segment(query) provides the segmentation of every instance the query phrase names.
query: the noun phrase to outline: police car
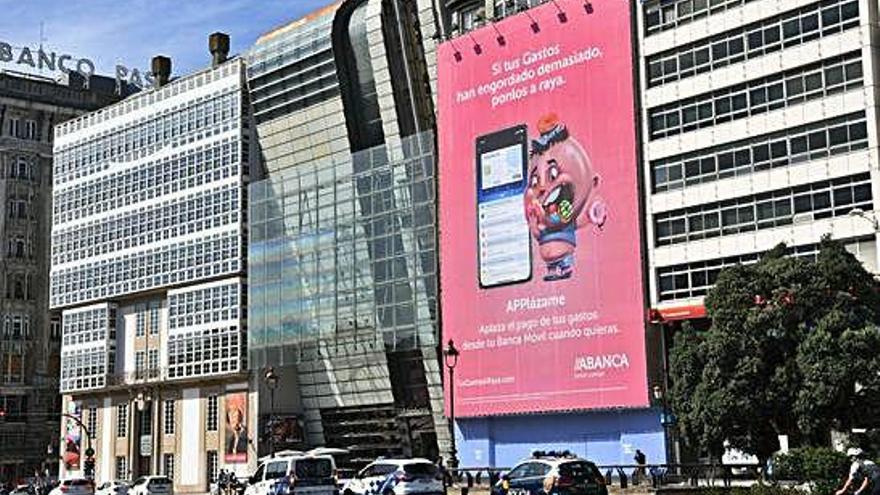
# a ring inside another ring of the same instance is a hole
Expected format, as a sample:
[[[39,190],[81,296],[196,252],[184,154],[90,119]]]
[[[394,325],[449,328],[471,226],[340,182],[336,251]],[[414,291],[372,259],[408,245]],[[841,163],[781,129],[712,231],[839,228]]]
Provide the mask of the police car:
[[[560,495],[608,495],[608,491],[603,477],[595,464],[565,451],[560,453],[539,451],[533,453],[532,457],[521,461],[507,473],[503,475],[498,483],[492,488],[492,495],[538,495],[543,493],[545,480],[551,479],[553,483],[552,493]]]
[[[342,491],[343,495],[443,495],[444,489],[442,475],[436,465],[426,459],[414,458],[416,459],[380,459],[368,465],[346,484]]]

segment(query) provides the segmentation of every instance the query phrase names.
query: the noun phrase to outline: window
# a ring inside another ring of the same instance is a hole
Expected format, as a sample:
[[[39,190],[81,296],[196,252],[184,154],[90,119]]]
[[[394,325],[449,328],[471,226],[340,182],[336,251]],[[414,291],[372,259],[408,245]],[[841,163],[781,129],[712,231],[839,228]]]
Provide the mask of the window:
[[[675,0],[674,2],[660,1],[653,1],[645,2],[644,12],[646,36],[679,26],[701,18],[741,6],[755,0]]]
[[[174,479],[174,454],[167,453],[163,455],[163,469],[165,476],[172,480]]]
[[[206,423],[207,431],[217,431],[218,427],[218,395],[210,395],[207,399],[206,408],[207,406]]]
[[[136,310],[136,337],[141,337],[145,336],[145,317],[144,310],[142,306],[138,306]]]
[[[655,86],[697,75],[711,70],[801,44],[858,26],[858,0],[833,0],[829,2],[819,2],[767,19],[763,20],[651,56],[646,59],[648,69],[648,86]],[[648,22],[657,18],[645,16]]]
[[[145,369],[145,365],[146,353],[145,351],[136,351],[135,356],[135,368],[136,374],[138,378],[143,378]]]
[[[24,123],[26,124],[25,131],[26,131],[25,138],[28,139],[35,140],[38,138],[37,127],[37,122],[33,120],[28,120]]]
[[[165,400],[164,403],[164,435],[173,435],[175,432],[175,400]]]
[[[117,456],[115,460],[115,478],[119,480],[124,480],[129,478],[128,473],[127,465],[127,461],[126,457],[121,456]]]
[[[17,117],[13,117],[8,120],[7,135],[13,137],[20,137],[20,119]]]
[[[860,52],[852,52],[845,55],[828,59],[782,73],[751,81],[654,108],[649,109],[650,139],[659,139],[782,108],[843,91],[860,88],[863,84]],[[843,72],[844,83],[833,85],[826,78],[829,71],[840,68]]]
[[[97,435],[97,416],[98,412],[96,407],[90,407],[88,410],[87,427],[90,438],[95,439]]]
[[[218,453],[215,449],[207,452],[207,468],[208,482],[209,484],[217,482],[219,464],[218,461]]]
[[[119,404],[117,407],[117,432],[116,436],[121,438],[127,436],[128,420],[128,404]]]
[[[158,335],[160,331],[160,317],[159,319],[160,311],[160,303],[156,302],[150,304],[150,335]]]
[[[159,349],[150,349],[148,352],[148,373],[150,378],[157,378],[160,374],[159,353]]]

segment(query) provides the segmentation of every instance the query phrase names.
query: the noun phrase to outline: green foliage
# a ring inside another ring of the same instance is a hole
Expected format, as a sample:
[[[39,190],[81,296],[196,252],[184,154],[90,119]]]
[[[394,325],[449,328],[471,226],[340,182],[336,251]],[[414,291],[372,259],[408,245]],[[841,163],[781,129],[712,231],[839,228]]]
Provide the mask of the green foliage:
[[[842,453],[829,448],[808,447],[804,448],[791,449],[788,453],[778,454],[773,457],[774,479],[803,482],[816,481],[829,481],[833,483],[838,483],[846,476],[850,462],[846,455]]]
[[[880,378],[869,370],[880,370],[880,285],[841,244],[825,239],[816,260],[783,256],[786,248],[781,245],[764,255],[758,263],[723,270],[705,300],[712,327],[700,333],[687,326],[675,336],[670,358],[671,387],[670,401],[685,439],[719,457],[724,443],[765,460],[778,449],[777,435],[786,434],[795,445],[827,445],[830,429],[847,430],[858,420],[880,415],[880,385]],[[864,389],[855,393],[857,381]]]

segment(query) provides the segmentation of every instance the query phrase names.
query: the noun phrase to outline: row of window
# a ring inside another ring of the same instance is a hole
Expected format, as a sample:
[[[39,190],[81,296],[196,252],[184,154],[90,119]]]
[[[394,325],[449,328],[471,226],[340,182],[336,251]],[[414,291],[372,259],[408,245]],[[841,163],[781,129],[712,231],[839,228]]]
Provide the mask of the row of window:
[[[141,350],[135,352],[135,379],[156,378],[160,377],[159,349],[151,349],[147,351]]]
[[[682,299],[706,295],[709,289],[714,286],[722,269],[739,264],[750,264],[756,262],[760,259],[761,253],[748,254],[658,268],[657,275],[659,299],[663,301]],[[819,244],[809,244],[786,248],[787,255],[801,257],[815,257],[819,251]]]
[[[6,178],[11,179],[18,179],[28,181],[38,181],[38,167],[27,158],[25,157],[11,157],[6,161],[5,174]]]
[[[119,162],[127,162],[148,156],[171,144],[175,147],[238,128],[241,117],[239,92],[235,91],[188,101],[180,108],[176,107],[133,123],[122,129],[116,128],[108,131],[103,135],[82,143],[72,143],[56,150],[54,154],[54,177],[56,185],[62,185],[70,181],[102,171]]]
[[[33,212],[31,210],[31,203],[28,199],[18,198],[13,198],[8,200],[7,205],[7,218],[14,220],[30,220],[34,219]]]
[[[171,329],[237,319],[239,315],[239,296],[241,288],[237,281],[232,283],[183,292],[169,294],[168,298],[169,310],[169,325]]]
[[[654,218],[655,232],[655,244],[659,246],[792,224],[796,215],[809,215],[810,219],[818,219],[847,215],[852,209],[873,210],[871,185],[869,173],[852,176],[782,189],[762,194],[747,196],[727,201],[717,202],[656,214]]]
[[[674,28],[701,18],[739,7],[754,0],[676,0],[670,1],[656,0],[650,3],[646,2],[644,7],[645,29],[646,36]]]
[[[141,202],[154,200],[163,196],[240,175],[240,152],[237,138],[228,138],[185,153],[181,153],[165,159],[147,162],[137,167],[82,183],[79,187],[56,190],[53,197],[53,223],[57,225],[81,218],[102,213]]]
[[[27,273],[20,273],[16,272],[12,273],[7,272],[6,277],[6,299],[10,300],[27,301],[32,300],[33,296],[33,277]]]
[[[24,395],[0,395],[0,410],[4,411],[5,415],[3,419],[7,422],[23,422],[27,420],[28,406],[28,397]]]
[[[239,371],[241,364],[242,348],[241,333],[237,325],[176,334],[169,337],[168,346],[168,377],[172,379],[231,373]]]
[[[24,355],[20,352],[14,351],[0,352],[0,384],[11,385],[23,384],[25,371],[24,366]]]
[[[754,23],[648,57],[646,61],[648,68],[648,86],[651,87],[687,78],[732,64],[737,63],[838,33],[859,26],[859,15],[858,0],[826,0],[771,18]]]
[[[116,308],[109,306],[91,309],[64,313],[62,321],[63,335],[62,344],[66,346],[91,342],[97,342],[115,338],[116,316]]]
[[[786,129],[782,131],[749,138],[742,140],[650,162],[654,192],[660,192],[752,173],[864,149],[868,147],[866,118],[864,111],[850,115]]]
[[[79,261],[125,249],[140,247],[161,241],[238,223],[240,207],[240,185],[234,183],[188,195],[172,201],[157,202],[139,209],[117,214],[111,214],[85,224],[67,228],[55,228],[52,235],[52,263],[56,265],[75,261]]]
[[[33,140],[39,140],[40,138],[39,126],[35,120],[28,119],[23,122],[21,118],[17,117],[12,117],[7,120],[6,132],[5,135],[13,138]]]
[[[237,273],[241,268],[241,239],[238,231],[213,234],[209,236],[155,248],[147,251],[110,259],[96,261],[53,272],[51,276],[50,303],[52,307],[65,306],[98,299],[106,299],[125,294],[164,286],[181,284],[205,278]]]
[[[160,332],[160,314],[161,301],[154,301],[148,304],[144,304],[138,305],[135,310],[136,320],[136,337],[144,337],[147,332],[147,316],[149,316],[149,331],[150,335],[158,335]]]
[[[218,480],[219,462],[218,451],[212,450],[206,452],[207,458],[207,466],[208,484],[214,483]],[[131,478],[131,474],[128,470],[128,466],[127,457],[118,455],[115,459],[115,478],[120,480]],[[174,465],[175,459],[174,454],[163,454],[163,471],[164,475],[173,480],[174,474]]]
[[[90,389],[99,389],[105,387],[108,373],[112,368],[107,356],[113,356],[112,352],[108,352],[105,346],[87,348],[69,349],[62,348],[61,374],[60,387],[62,392],[69,392]]]
[[[859,52],[854,52],[836,57],[788,71],[650,109],[650,139],[659,139],[744,118],[860,87],[863,83],[862,63]]]
[[[26,339],[30,337],[30,318],[28,315],[14,314],[8,314],[3,318],[2,339]]]
[[[234,74],[238,74],[241,66],[240,62],[236,60],[192,76],[170,82],[161,88],[135,95],[121,102],[58,125],[55,130],[57,136],[63,136],[127,114],[136,111],[141,108],[152,107],[157,103],[201,87]],[[238,82],[238,78],[231,78],[230,81]]]
[[[34,255],[33,243],[21,235],[10,234],[10,237],[7,241],[7,246],[6,255],[7,259],[11,259],[26,260],[33,259]]]

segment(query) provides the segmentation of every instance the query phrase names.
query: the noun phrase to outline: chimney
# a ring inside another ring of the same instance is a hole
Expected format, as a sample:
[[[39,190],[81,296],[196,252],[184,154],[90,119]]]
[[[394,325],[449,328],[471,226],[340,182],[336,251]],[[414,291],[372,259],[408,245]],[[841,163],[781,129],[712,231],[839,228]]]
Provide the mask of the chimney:
[[[230,39],[227,33],[216,32],[209,35],[209,50],[212,55],[212,67],[216,67],[226,61],[228,56],[230,45]]]
[[[155,81],[155,86],[158,88],[167,84],[170,78],[172,63],[170,58],[160,55],[153,57],[151,64],[151,71],[153,74]]]

